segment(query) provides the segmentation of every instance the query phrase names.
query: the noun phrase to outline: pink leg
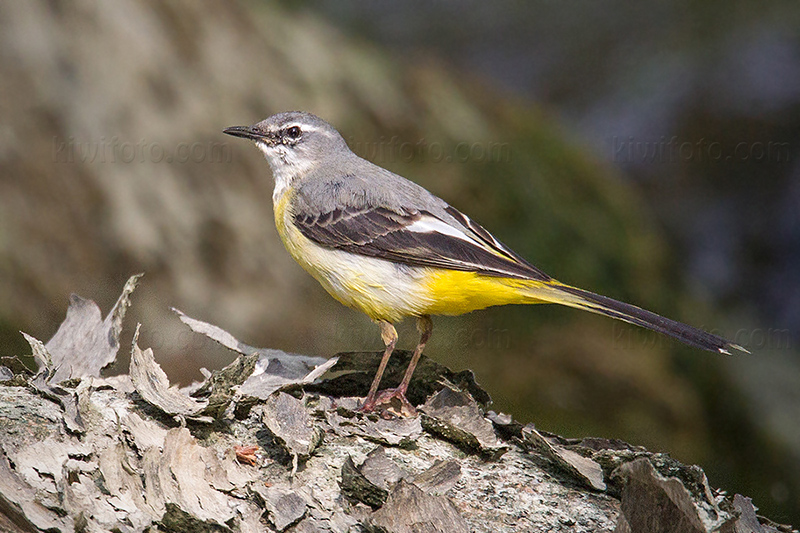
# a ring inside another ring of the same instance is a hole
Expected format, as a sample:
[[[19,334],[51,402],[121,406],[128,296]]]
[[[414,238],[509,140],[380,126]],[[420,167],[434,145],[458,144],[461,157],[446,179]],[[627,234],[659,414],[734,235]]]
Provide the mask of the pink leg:
[[[410,382],[415,368],[432,333],[432,322],[429,316],[425,315],[417,318],[417,327],[421,335],[420,340],[416,348],[408,367],[400,384],[396,389],[388,389],[383,391],[375,397],[369,403],[370,395],[361,408],[362,411],[368,411],[374,409],[375,406],[389,403],[394,399],[398,399],[402,406],[402,411],[412,415],[417,411],[405,397]],[[384,360],[378,371],[380,376],[385,366]],[[377,389],[378,384],[373,381],[373,387],[370,392]],[[384,359],[388,362],[388,356]]]
[[[385,344],[385,351],[376,374],[364,403],[360,408],[360,411],[365,412],[372,411],[376,405],[376,398],[379,385],[383,374],[394,349],[398,339],[398,335],[393,325],[386,321],[380,321],[379,325],[381,332],[381,337]]]
[[[420,340],[416,348],[413,356],[406,371],[403,379],[397,390],[400,395],[404,396],[407,390],[416,366],[431,335],[433,326],[430,316],[426,315],[417,318],[417,328],[420,333]]]

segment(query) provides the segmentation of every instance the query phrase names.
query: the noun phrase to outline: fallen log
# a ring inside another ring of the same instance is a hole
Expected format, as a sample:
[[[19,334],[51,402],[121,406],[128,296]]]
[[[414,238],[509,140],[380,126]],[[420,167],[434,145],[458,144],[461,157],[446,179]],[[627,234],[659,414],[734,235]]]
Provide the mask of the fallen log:
[[[415,418],[359,413],[357,397],[365,395],[381,353],[346,353],[327,360],[248,346],[220,328],[177,313],[189,327],[240,354],[234,362],[185,390],[171,386],[151,349],[141,349],[135,334],[128,374],[102,378],[99,372],[117,356],[121,323],[137,278],[131,278],[110,316],[103,320],[95,303],[74,296],[64,324],[48,344],[27,336],[39,368],[34,374],[13,357],[0,362],[0,530],[14,533],[43,531],[194,532],[370,532],[569,531],[762,533],[792,530],[757,516],[750,499],[712,489],[701,469],[623,442],[596,438],[564,439],[489,410],[490,399],[468,371],[455,373],[424,357],[411,387],[410,400],[420,406]],[[398,380],[410,353],[398,352],[386,372],[387,381]]]

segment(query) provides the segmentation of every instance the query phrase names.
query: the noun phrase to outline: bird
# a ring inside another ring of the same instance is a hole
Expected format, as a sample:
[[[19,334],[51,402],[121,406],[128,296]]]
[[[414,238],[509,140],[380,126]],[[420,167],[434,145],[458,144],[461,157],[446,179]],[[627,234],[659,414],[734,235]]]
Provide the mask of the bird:
[[[665,334],[693,347],[725,354],[746,349],[719,336],[620,301],[559,282],[502,243],[474,220],[416,183],[355,155],[335,127],[309,112],[292,111],[275,114],[251,126],[235,126],[224,129],[224,133],[253,141],[266,158],[274,180],[273,202],[275,225],[288,253],[336,300],[367,315],[378,325],[385,348],[370,389],[359,409],[365,413],[400,403],[400,411],[413,414],[416,408],[405,398],[412,375],[433,330],[432,315],[457,315],[492,306],[511,304],[554,303],[597,313]],[[399,386],[379,392],[380,381],[399,338],[394,324],[407,317],[415,317],[420,338]]]

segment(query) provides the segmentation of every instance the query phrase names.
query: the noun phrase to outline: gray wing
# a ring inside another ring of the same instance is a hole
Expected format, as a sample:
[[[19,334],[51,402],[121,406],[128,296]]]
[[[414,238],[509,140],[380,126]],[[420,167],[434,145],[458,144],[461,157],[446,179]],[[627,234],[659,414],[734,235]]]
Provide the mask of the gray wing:
[[[422,210],[376,206],[353,207],[348,206],[311,214],[299,212],[294,215],[294,223],[304,236],[322,246],[414,266],[424,266],[480,273],[493,276],[546,281],[552,279],[501,243],[482,227],[454,208],[447,206],[441,216]]]

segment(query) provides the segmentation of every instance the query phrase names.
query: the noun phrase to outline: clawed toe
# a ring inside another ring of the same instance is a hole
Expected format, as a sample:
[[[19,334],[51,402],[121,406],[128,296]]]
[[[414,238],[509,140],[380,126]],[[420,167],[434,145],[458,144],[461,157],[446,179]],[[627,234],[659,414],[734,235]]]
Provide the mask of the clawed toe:
[[[389,412],[400,416],[411,417],[416,415],[416,409],[406,398],[404,392],[399,388],[389,389],[381,391],[372,399],[367,398],[364,403],[357,411],[364,413],[379,411],[382,412]]]

